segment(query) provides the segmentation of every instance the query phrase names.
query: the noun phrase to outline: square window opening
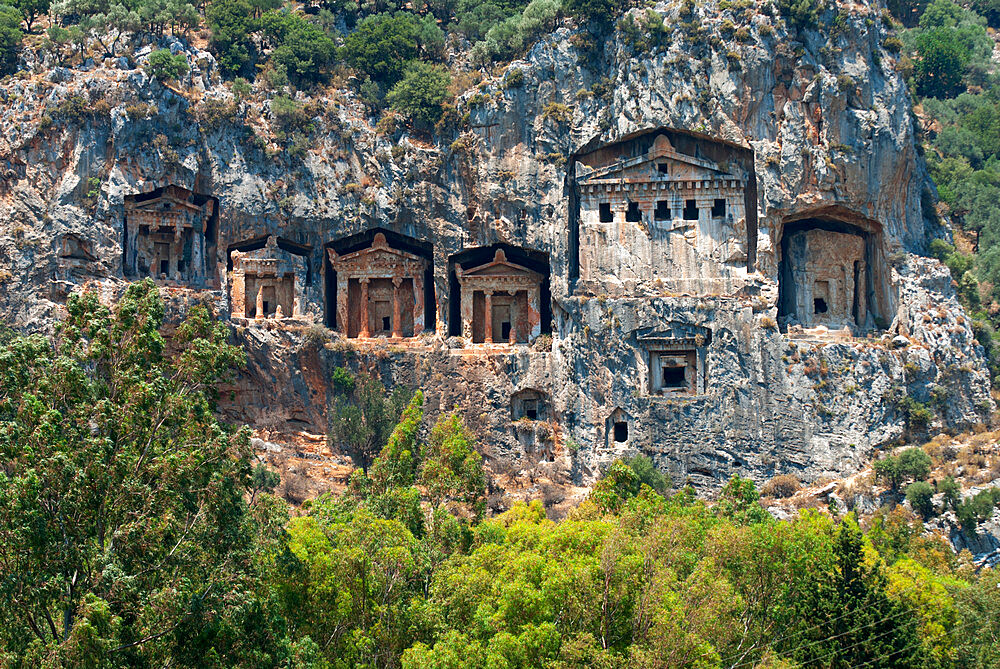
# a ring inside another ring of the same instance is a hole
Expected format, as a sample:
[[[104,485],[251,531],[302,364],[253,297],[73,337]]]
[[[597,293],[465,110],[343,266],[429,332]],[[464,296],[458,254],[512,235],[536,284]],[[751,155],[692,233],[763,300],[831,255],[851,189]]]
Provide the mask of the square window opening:
[[[671,216],[671,212],[668,201],[664,200],[656,201],[654,216],[656,220],[670,220]]]
[[[686,375],[686,368],[682,366],[668,365],[662,366],[662,386],[665,388],[687,388]]]
[[[641,222],[641,214],[638,202],[629,202],[628,207],[626,213],[626,222]]]
[[[606,223],[613,222],[613,214],[610,203],[599,203],[599,212],[600,222]]]
[[[713,218],[724,218],[726,215],[726,199],[715,199],[713,205],[711,212]]]
[[[613,433],[614,441],[618,443],[625,443],[628,439],[628,423],[623,421],[614,422],[613,429]]]
[[[658,163],[657,168],[659,174],[665,175],[669,175],[669,167],[668,163]]]
[[[825,299],[821,298],[814,298],[814,314],[823,314],[828,312],[828,306]]]
[[[698,210],[696,200],[692,199],[685,200],[685,205],[683,211],[683,220],[698,220]]]

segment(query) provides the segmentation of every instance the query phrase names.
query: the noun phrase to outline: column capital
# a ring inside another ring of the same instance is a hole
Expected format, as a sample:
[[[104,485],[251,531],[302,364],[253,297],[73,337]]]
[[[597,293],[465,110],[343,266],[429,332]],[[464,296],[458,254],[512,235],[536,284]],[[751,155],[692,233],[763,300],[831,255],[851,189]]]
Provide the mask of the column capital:
[[[393,285],[397,288],[401,286],[403,281],[403,277],[399,276],[393,276],[392,279]]]
[[[365,285],[369,284],[371,280],[370,277],[359,277],[358,279],[359,283]]]

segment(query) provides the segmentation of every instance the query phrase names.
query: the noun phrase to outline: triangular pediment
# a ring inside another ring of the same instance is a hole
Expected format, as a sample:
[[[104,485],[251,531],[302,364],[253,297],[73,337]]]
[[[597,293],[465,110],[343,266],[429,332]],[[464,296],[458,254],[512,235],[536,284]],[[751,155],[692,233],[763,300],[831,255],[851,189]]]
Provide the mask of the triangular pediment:
[[[692,181],[737,178],[716,162],[677,152],[665,137],[660,135],[645,155],[621,159],[613,163],[596,167],[589,167],[577,162],[577,181],[582,184],[612,181]]]
[[[462,276],[467,277],[512,276],[520,276],[532,278],[540,278],[540,274],[520,265],[508,261],[503,251],[498,249],[495,254],[494,259],[489,263],[468,269],[462,271]]]
[[[424,258],[389,246],[383,233],[377,233],[371,246],[357,251],[338,256],[331,250],[331,262],[335,264],[356,263],[373,264],[396,263],[408,262],[427,263]]]

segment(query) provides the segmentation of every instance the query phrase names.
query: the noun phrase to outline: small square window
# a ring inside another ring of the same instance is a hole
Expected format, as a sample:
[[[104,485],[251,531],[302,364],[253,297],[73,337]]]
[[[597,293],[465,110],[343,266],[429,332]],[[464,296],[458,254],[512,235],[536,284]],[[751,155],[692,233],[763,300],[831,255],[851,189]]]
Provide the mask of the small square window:
[[[610,203],[599,203],[599,212],[600,222],[606,223],[613,222],[614,218]]]
[[[683,211],[683,220],[698,220],[698,210],[696,200],[692,199],[685,200],[685,205]]]
[[[667,366],[662,367],[662,386],[665,388],[686,388],[685,367],[681,366]]]
[[[713,218],[724,218],[726,214],[726,199],[715,199],[712,207],[711,214]]]
[[[629,202],[626,214],[626,222],[640,222],[642,219],[638,202]]]
[[[658,172],[663,175],[669,175],[669,167],[668,163],[658,163],[657,166]]]
[[[668,201],[664,200],[656,201],[656,205],[654,214],[655,220],[670,220],[671,216],[671,212]]]

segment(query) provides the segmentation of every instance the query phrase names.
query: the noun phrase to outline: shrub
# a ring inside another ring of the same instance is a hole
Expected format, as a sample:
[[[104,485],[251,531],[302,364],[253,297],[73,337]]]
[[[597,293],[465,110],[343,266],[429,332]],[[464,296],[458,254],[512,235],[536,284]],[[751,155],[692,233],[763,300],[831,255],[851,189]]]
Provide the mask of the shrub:
[[[960,502],[960,487],[953,477],[949,476],[937,482],[937,491],[943,494],[943,500],[945,507],[950,507],[956,510]]]
[[[306,86],[319,83],[322,79],[321,71],[335,59],[336,47],[333,41],[320,29],[298,14],[284,11],[270,11],[261,18],[261,28],[266,40],[274,47],[270,56],[272,63],[277,67],[283,68],[290,80],[298,86]]]
[[[237,77],[232,84],[231,90],[236,97],[241,99],[249,96],[252,92],[252,88],[248,81],[241,77]]]
[[[816,28],[819,14],[823,8],[822,0],[778,0],[777,4],[780,13],[786,20],[790,26],[798,30]]]
[[[418,56],[418,20],[411,14],[402,12],[395,15],[386,13],[370,16],[362,21],[356,30],[345,38],[340,56],[352,67],[387,87],[402,79],[407,63]]]
[[[188,73],[189,67],[186,56],[181,53],[174,55],[167,49],[159,49],[150,53],[145,68],[146,73],[151,77],[161,80],[174,80]]]
[[[887,483],[894,489],[898,489],[900,485],[908,479],[923,480],[929,475],[931,464],[931,458],[920,448],[913,447],[907,449],[897,456],[889,456],[873,463],[873,469],[877,478]]]
[[[449,96],[448,88],[451,82],[451,77],[445,69],[437,65],[416,61],[408,66],[402,79],[390,91],[387,96],[387,101],[391,107],[420,124],[433,125],[441,116],[444,102]]]
[[[599,31],[612,25],[618,10],[621,5],[610,0],[565,0],[564,6],[567,13],[577,18],[581,25],[586,25],[593,31]]]
[[[505,89],[515,88],[523,85],[524,81],[524,74],[522,69],[518,68],[513,68],[508,71],[503,81],[502,86]]]
[[[302,105],[288,97],[284,96],[277,96],[271,102],[271,113],[274,120],[280,129],[285,132],[296,130],[306,130],[310,124],[310,118],[303,108]]]
[[[967,532],[974,532],[979,523],[987,519],[992,515],[994,507],[1000,504],[1000,488],[991,488],[979,492],[974,496],[960,503],[956,510],[956,517]]]
[[[971,56],[967,47],[962,42],[958,30],[950,27],[939,27],[919,32],[916,38],[916,48],[918,56],[915,67],[917,89],[918,95],[942,98],[953,97],[963,90],[962,79]]]
[[[786,474],[779,474],[772,478],[763,485],[760,492],[764,496],[777,498],[781,499],[793,496],[802,487],[799,481],[794,475]]]
[[[220,99],[207,99],[191,111],[192,114],[204,130],[214,130],[228,124],[235,124],[239,117],[239,105],[234,101],[232,102]]]
[[[254,30],[254,9],[248,0],[213,0],[207,6],[206,17],[211,33],[210,47],[217,58],[222,70],[228,74],[235,74],[244,70],[250,63],[253,46],[249,37]]]
[[[918,481],[907,486],[905,490],[905,495],[906,499],[911,505],[914,510],[926,518],[931,517],[934,513],[934,507],[932,499],[935,492],[933,487],[928,483],[924,481]]]
[[[670,477],[664,474],[660,471],[649,457],[643,454],[639,454],[631,458],[627,458],[623,461],[635,474],[641,484],[646,484],[656,492],[661,495],[665,494],[670,486]]]
[[[542,118],[560,123],[569,121],[572,117],[572,108],[565,104],[554,102],[549,102],[543,107]]]

